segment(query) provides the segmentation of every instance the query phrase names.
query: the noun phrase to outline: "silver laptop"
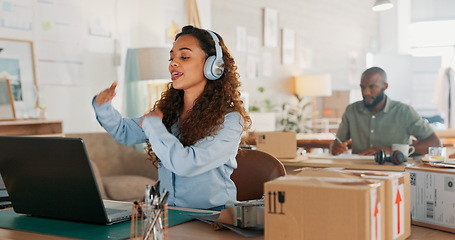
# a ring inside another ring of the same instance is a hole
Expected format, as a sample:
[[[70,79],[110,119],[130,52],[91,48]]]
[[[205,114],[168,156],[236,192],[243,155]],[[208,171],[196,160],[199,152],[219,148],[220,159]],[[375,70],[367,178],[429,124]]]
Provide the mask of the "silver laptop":
[[[129,220],[131,216],[132,203],[104,200],[102,198],[82,139],[76,138],[23,137],[19,136],[0,136],[0,173],[6,186],[9,197],[15,212],[35,216],[102,224],[109,224]]]

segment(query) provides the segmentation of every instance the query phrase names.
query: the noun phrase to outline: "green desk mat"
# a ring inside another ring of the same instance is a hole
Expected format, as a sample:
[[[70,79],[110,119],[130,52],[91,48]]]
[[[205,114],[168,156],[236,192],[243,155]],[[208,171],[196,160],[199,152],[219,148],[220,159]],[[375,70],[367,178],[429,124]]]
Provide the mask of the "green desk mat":
[[[0,228],[19,230],[68,237],[73,238],[98,240],[105,239],[115,240],[118,239],[126,239],[130,237],[130,233],[131,221],[128,221],[111,225],[102,225],[60,220],[47,218],[33,217],[15,213],[13,209],[8,209],[0,211]],[[168,209],[168,223],[169,227],[183,223],[195,219],[186,214],[208,214],[206,213],[180,210]]]

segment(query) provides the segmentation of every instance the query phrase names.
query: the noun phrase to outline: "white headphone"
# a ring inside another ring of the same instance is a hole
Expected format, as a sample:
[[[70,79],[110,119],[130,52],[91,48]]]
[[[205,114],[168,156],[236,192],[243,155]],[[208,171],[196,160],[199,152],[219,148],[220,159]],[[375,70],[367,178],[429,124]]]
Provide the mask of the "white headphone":
[[[223,58],[222,49],[219,43],[219,39],[218,38],[212,31],[208,30],[206,30],[212,37],[215,43],[215,47],[216,55],[209,56],[206,61],[204,65],[204,76],[209,80],[216,80],[220,78],[224,72],[224,62]]]

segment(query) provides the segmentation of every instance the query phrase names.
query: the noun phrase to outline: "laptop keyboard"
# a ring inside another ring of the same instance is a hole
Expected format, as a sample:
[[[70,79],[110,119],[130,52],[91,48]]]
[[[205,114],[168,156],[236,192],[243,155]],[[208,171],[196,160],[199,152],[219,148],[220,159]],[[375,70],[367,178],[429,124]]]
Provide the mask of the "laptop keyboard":
[[[12,207],[12,205],[10,201],[0,201],[0,209],[2,209]]]
[[[106,212],[108,216],[109,215],[119,213],[128,211],[129,210],[122,209],[118,209],[106,208]]]

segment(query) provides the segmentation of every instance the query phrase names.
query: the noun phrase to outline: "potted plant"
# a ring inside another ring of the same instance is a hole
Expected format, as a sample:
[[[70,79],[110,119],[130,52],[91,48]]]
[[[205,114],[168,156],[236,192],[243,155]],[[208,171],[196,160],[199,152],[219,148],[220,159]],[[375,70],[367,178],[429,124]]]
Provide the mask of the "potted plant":
[[[297,93],[292,96],[296,97],[290,102],[286,102],[282,104],[283,117],[280,122],[283,127],[283,131],[294,131],[298,133],[309,132],[311,131],[311,126],[308,126],[311,120],[311,112],[307,107],[311,105],[311,102],[305,102],[303,97],[299,97]]]
[[[273,107],[273,106],[270,99],[265,99],[261,107],[260,105],[259,105],[257,100],[255,100],[253,105],[249,107],[249,111],[252,112],[271,112]],[[262,86],[257,89],[260,93],[262,93],[266,90]]]
[[[251,118],[253,123],[251,129],[253,131],[275,131],[276,127],[276,117],[274,112],[272,112],[273,108],[273,105],[270,99],[266,98],[265,100],[259,102],[255,100],[253,105],[249,106],[249,114]],[[260,87],[257,89],[261,94],[265,91],[264,87]]]

